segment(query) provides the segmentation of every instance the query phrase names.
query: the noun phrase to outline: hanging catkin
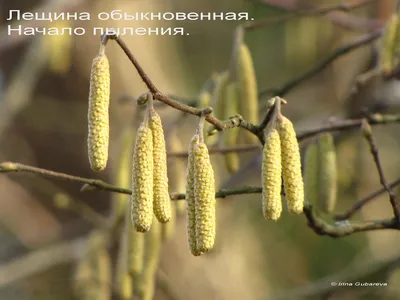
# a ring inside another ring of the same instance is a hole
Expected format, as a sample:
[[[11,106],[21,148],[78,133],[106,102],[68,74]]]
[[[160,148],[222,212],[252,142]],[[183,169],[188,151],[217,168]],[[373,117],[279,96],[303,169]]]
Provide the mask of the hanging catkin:
[[[211,103],[214,109],[214,115],[218,118],[224,119],[225,109],[225,100],[226,88],[230,81],[230,75],[229,71],[225,71],[217,75],[215,86],[212,94]]]
[[[238,87],[236,83],[230,83],[226,89],[225,110],[225,114],[223,119],[227,119],[237,114],[238,114],[238,110],[239,94]],[[225,162],[227,169],[230,174],[237,172],[240,166],[239,154],[236,152],[232,152],[224,154]],[[230,147],[237,145],[238,141],[239,133],[239,128],[231,128],[233,129],[226,130],[223,134],[223,140],[225,146]]]
[[[304,201],[304,188],[301,169],[301,160],[299,146],[297,141],[296,134],[291,121],[285,117],[278,118],[279,127],[278,130],[280,136],[281,144],[282,170],[284,182],[285,194],[287,201],[289,212],[293,214],[299,214],[303,211]]]
[[[90,80],[90,87],[88,113],[88,154],[91,167],[94,171],[101,171],[105,169],[107,163],[108,157],[109,129],[109,108],[110,86],[110,72],[108,59],[104,51],[104,47],[102,44],[99,55],[94,58],[92,65]]]
[[[127,245],[128,267],[128,273],[132,276],[133,280],[136,280],[138,276],[139,276],[143,269],[144,249],[144,245],[145,235],[141,233],[136,231],[130,223],[126,228],[127,234]]]
[[[161,241],[161,224],[154,220],[150,230],[145,236],[145,253],[143,267],[143,271],[138,279],[138,299],[143,300],[152,300],[154,296],[155,286],[155,277],[158,265],[160,253]]]
[[[129,125],[121,134],[119,146],[120,145],[115,166],[115,170],[114,181],[115,185],[121,187],[125,188],[129,188],[131,183],[132,161],[132,154],[134,143],[134,138],[136,133],[133,128]],[[112,210],[111,214],[113,219],[117,220],[124,217],[127,207],[128,202],[129,204],[129,195],[124,194],[120,193],[112,193]]]
[[[171,213],[171,217],[169,222],[162,224],[162,231],[161,235],[162,237],[162,241],[166,241],[167,240],[173,235],[175,231],[176,221],[176,210],[172,201],[170,201],[171,203],[170,205],[172,206]],[[179,202],[185,202],[183,201],[176,201]]]
[[[337,172],[336,157],[336,153],[333,136],[329,133],[322,133],[319,139],[319,164],[320,168],[319,177],[319,191],[320,207],[323,212],[328,213],[332,212],[335,208],[337,192]]]
[[[132,222],[136,230],[140,232],[146,232],[149,230],[152,223],[153,215],[153,145],[152,130],[148,127],[147,118],[140,126],[137,132],[136,144],[133,156],[132,181],[131,212],[131,216]]]
[[[186,177],[185,179],[186,170],[184,158],[175,156],[168,160],[168,174],[170,185],[170,192],[185,193],[186,187]],[[184,151],[184,148],[175,128],[168,136],[167,143],[168,151],[172,153]],[[186,201],[174,201],[175,203],[177,215],[181,215],[185,213]]]
[[[306,150],[305,156],[304,175],[304,186],[305,200],[310,203],[314,205],[318,204],[319,190],[319,170],[320,166],[319,155],[319,148],[317,143],[313,141],[308,146]]]
[[[253,61],[249,48],[244,43],[240,43],[238,46],[236,55],[235,59],[236,63],[235,71],[238,82],[240,94],[240,98],[239,105],[240,112],[244,119],[253,124],[258,124],[258,96],[257,81],[255,73]],[[251,143],[258,143],[258,140],[255,135],[246,132],[246,140]]]
[[[194,147],[194,185],[196,225],[196,235],[197,251],[204,253],[210,251],[214,245],[216,230],[216,209],[215,188],[214,175],[207,147],[203,141]]]
[[[153,207],[154,213],[159,222],[164,223],[168,222],[171,217],[171,206],[168,188],[167,165],[167,161],[165,139],[161,119],[154,109],[150,109],[150,118],[149,123],[153,137],[153,174],[153,192],[154,196],[153,201]]]
[[[109,255],[106,246],[105,236],[100,231],[93,231],[88,238],[88,247],[84,256],[78,265],[75,276],[75,291],[78,299],[88,300],[92,299],[105,300],[111,300],[111,264]]]
[[[398,63],[398,58],[396,56],[397,49],[400,38],[399,36],[399,18],[397,14],[393,14],[387,23],[382,39],[381,51],[380,62],[382,70],[386,73],[392,72],[393,68],[396,67],[396,63]]]
[[[129,236],[128,230],[132,227],[128,206],[127,204],[125,207],[124,221],[124,225],[121,232],[118,253],[115,273],[116,291],[121,299],[128,299],[132,298],[133,294],[132,283],[132,278],[129,272],[128,242]],[[137,232],[132,230],[130,231]]]
[[[281,175],[282,171],[281,158],[281,147],[279,134],[275,128],[272,128],[266,137],[263,150],[262,173],[262,198],[263,214],[266,219],[269,220],[277,221],[281,215],[282,209],[281,190],[282,182]]]
[[[194,151],[195,153],[195,148],[199,143],[200,138],[198,134],[195,134],[191,140],[189,145],[188,154],[188,163],[186,175],[186,205],[187,235],[189,247],[193,255],[197,256],[201,254],[197,247],[196,236],[196,215],[195,192],[195,158]]]

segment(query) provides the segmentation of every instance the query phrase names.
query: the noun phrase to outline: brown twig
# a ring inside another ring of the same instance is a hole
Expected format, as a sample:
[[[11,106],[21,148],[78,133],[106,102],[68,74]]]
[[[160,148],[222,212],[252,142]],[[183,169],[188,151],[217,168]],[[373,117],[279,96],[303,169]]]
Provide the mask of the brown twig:
[[[372,220],[354,223],[351,223],[347,221],[338,222],[333,225],[327,223],[323,220],[317,217],[314,212],[311,204],[306,204],[303,210],[308,221],[308,226],[312,229],[319,235],[326,235],[334,238],[343,237],[354,233],[366,231],[385,229],[394,229],[399,230],[400,228],[396,219]]]
[[[155,99],[156,99],[176,109],[186,113],[200,117],[202,110],[195,107],[189,106],[181,103],[172,99],[158,90],[134,56],[123,40],[119,37],[114,35],[109,35],[111,39],[115,40],[135,67],[139,75],[153,95]],[[210,123],[214,125],[216,129],[220,131],[226,128],[221,121],[216,118],[211,115],[213,114],[208,114],[205,119]]]
[[[383,30],[379,29],[361,36],[355,39],[349,43],[337,49],[331,54],[327,57],[312,67],[308,70],[291,80],[284,84],[278,89],[271,90],[271,89],[261,91],[259,95],[264,96],[272,93],[273,95],[282,97],[299,85],[299,84],[315,75],[320,72],[332,63],[332,62],[346,54],[363,46],[367,45],[382,36]]]
[[[363,133],[370,147],[370,151],[373,157],[379,176],[381,185],[382,185],[389,195],[390,202],[392,206],[394,215],[400,225],[400,214],[398,205],[396,201],[396,196],[392,190],[387,182],[380,159],[377,145],[374,137],[372,133],[372,130],[368,122],[365,119],[362,123],[362,127]]]
[[[377,191],[371,194],[356,202],[355,203],[348,211],[342,214],[338,214],[334,216],[335,220],[339,221],[344,220],[346,220],[350,218],[364,206],[368,203],[375,199],[387,191],[386,188],[382,188]],[[396,187],[400,185],[400,178],[387,185],[392,189]]]
[[[289,14],[282,17],[272,18],[266,20],[254,21],[250,21],[244,24],[243,27],[248,30],[254,29],[265,26],[269,25],[288,21],[297,18],[308,16],[319,16],[328,14],[332,12],[339,11],[348,12],[362,7],[373,3],[379,0],[357,0],[350,3],[342,3],[337,5],[333,5],[325,7],[316,7],[309,9]]]

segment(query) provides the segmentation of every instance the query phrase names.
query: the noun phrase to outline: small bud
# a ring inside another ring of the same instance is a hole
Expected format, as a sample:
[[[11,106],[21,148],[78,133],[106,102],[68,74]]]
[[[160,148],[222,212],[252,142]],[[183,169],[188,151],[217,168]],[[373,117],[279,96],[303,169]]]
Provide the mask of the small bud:
[[[85,184],[81,187],[80,192],[88,192],[93,191],[98,189],[93,185],[91,184],[87,184],[87,183]]]
[[[144,93],[142,94],[138,97],[136,101],[137,103],[137,105],[143,105],[147,103],[148,97],[148,93]]]
[[[281,190],[282,182],[281,175],[282,171],[281,158],[281,147],[279,135],[276,129],[272,129],[266,137],[263,153],[262,170],[262,198],[263,214],[266,219],[276,221],[279,219],[282,211]]]
[[[93,61],[90,79],[89,109],[88,112],[88,151],[91,168],[95,171],[101,171],[105,169],[107,163],[108,157],[109,129],[109,109],[110,87],[110,76],[109,63],[106,55],[103,53],[95,57]]]
[[[14,163],[10,162],[5,162],[0,164],[0,172],[9,172],[16,171],[17,169],[16,165]]]
[[[364,119],[361,124],[361,128],[363,135],[367,138],[372,136],[372,130],[370,125],[366,119]]]
[[[285,117],[282,117],[279,121],[279,127],[278,131],[280,136],[281,144],[282,167],[285,191],[289,212],[293,214],[298,214],[302,213],[304,204],[304,188],[301,169],[301,161],[300,152],[295,130],[291,121]]]

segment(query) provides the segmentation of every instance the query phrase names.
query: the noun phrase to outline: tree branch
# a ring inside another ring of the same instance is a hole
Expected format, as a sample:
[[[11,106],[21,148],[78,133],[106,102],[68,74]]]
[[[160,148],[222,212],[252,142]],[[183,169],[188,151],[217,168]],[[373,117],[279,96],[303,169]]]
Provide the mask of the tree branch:
[[[132,63],[136,69],[139,75],[142,79],[151,93],[153,94],[154,98],[176,109],[186,113],[200,117],[202,110],[191,106],[186,105],[172,99],[165,94],[158,90],[134,56],[123,40],[119,37],[115,35],[108,35],[109,38],[116,41]],[[206,115],[206,120],[210,123],[214,125],[217,130],[221,131],[225,129],[224,125],[221,121],[214,117],[210,114]]]
[[[308,226],[316,232],[317,234],[322,236],[325,235],[335,238],[342,237],[355,233],[359,232],[384,229],[393,229],[400,230],[399,224],[396,219],[372,220],[354,223],[350,223],[349,221],[338,222],[333,225],[328,224],[323,220],[317,217],[314,212],[311,204],[306,204],[303,210],[308,221]]]
[[[379,0],[357,0],[350,3],[341,3],[341,4],[324,7],[316,7],[309,9],[292,13],[288,15],[284,15],[283,17],[271,18],[266,20],[254,21],[249,21],[242,26],[247,30],[257,29],[257,28],[277,23],[286,22],[293,19],[302,17],[311,16],[320,16],[328,14],[332,12],[339,11],[348,12],[362,7],[373,3]],[[268,4],[268,1],[263,1]]]
[[[390,203],[391,203],[394,215],[400,225],[400,215],[398,205],[396,201],[396,196],[392,190],[387,182],[379,156],[378,149],[375,139],[372,133],[372,129],[365,119],[362,124],[362,129],[365,137],[370,147],[370,151],[373,157],[379,176],[381,185],[382,185],[389,195]]]
[[[379,29],[361,36],[347,44],[339,48],[327,57],[306,71],[302,74],[289,81],[282,86],[278,89],[273,90],[269,89],[260,92],[260,96],[272,93],[273,95],[282,97],[304,81],[310,78],[320,72],[328,66],[334,61],[344,55],[363,46],[367,45],[380,37],[383,33],[383,29]]]

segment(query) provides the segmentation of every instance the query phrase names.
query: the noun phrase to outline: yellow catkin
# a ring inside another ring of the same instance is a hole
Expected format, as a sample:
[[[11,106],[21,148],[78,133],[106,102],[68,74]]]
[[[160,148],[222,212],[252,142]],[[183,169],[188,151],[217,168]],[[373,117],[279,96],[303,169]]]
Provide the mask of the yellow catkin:
[[[91,168],[95,171],[101,171],[105,169],[107,163],[108,157],[109,131],[109,108],[110,86],[110,76],[109,63],[107,57],[103,52],[93,59],[90,81],[90,87],[88,113],[88,152]]]
[[[185,193],[186,187],[186,182],[185,177],[186,171],[185,162],[184,158],[180,157],[173,157],[168,160],[168,174],[170,185],[169,183],[170,192]],[[184,148],[176,130],[174,130],[168,135],[167,142],[168,151],[173,153],[178,152],[184,151]],[[174,201],[175,203],[177,215],[182,215],[185,213],[185,209],[186,205],[185,201]]]
[[[276,129],[272,129],[266,136],[263,152],[262,171],[262,200],[263,214],[266,219],[269,220],[277,221],[281,215],[282,209],[281,191],[282,181],[281,176],[282,172],[281,151],[280,137]]]
[[[194,184],[195,206],[195,221],[197,250],[201,253],[209,252],[214,246],[216,231],[216,210],[215,187],[214,174],[207,147],[204,143],[199,143],[194,149]]]
[[[137,231],[142,232],[147,232],[151,227],[153,216],[153,141],[151,129],[143,122],[138,129],[135,147],[133,157],[132,180],[131,211],[131,215],[132,223]]]
[[[87,300],[91,299],[106,300],[111,300],[111,263],[108,251],[107,251],[105,238],[103,234],[98,231],[93,231],[89,237],[86,252],[78,265],[75,276],[75,292],[79,299]]]
[[[225,114],[223,119],[227,119],[232,116],[238,114],[239,91],[236,83],[230,83],[226,89],[225,110]],[[232,152],[224,154],[225,164],[229,173],[232,174],[238,171],[240,164],[239,154],[236,152]],[[226,130],[223,134],[223,141],[225,146],[230,147],[237,145],[238,141],[239,133],[239,128],[231,128],[233,129]]]
[[[284,182],[285,194],[287,201],[289,212],[293,214],[299,214],[303,211],[304,203],[304,187],[301,169],[301,159],[299,147],[293,125],[291,121],[285,117],[282,117],[279,121],[279,132],[281,143],[282,169]]]
[[[73,40],[73,35],[65,35],[57,34],[55,35],[45,35],[43,40],[45,47],[45,51],[47,55],[49,68],[53,73],[63,74],[69,71],[71,66],[71,48]],[[72,26],[72,21],[63,20],[59,20],[54,23],[52,23],[52,27],[55,27],[59,30]]]
[[[196,215],[195,192],[195,156],[194,154],[195,148],[199,143],[199,135],[195,134],[190,142],[188,152],[188,163],[186,175],[186,212],[187,230],[187,234],[188,242],[190,250],[193,255],[197,256],[201,254],[197,247],[196,236]]]
[[[160,116],[153,110],[150,110],[150,118],[149,125],[151,129],[153,137],[153,174],[153,207],[154,213],[159,222],[164,223],[168,222],[171,217],[171,207],[168,187],[167,164],[166,147],[164,133]]]
[[[332,212],[335,208],[337,193],[337,174],[336,153],[333,136],[329,133],[322,133],[319,139],[319,167],[320,165],[319,174],[319,191],[320,207],[323,212],[328,213]]]
[[[236,65],[236,75],[238,82],[240,94],[240,98],[239,105],[240,112],[244,119],[254,124],[259,124],[258,115],[258,96],[257,81],[255,73],[254,66],[251,54],[249,48],[243,43],[238,46],[235,63]],[[258,143],[258,139],[252,134],[246,132],[246,140],[251,143]]]
[[[120,235],[120,240],[118,252],[117,259],[115,274],[115,279],[116,291],[121,299],[131,299],[133,295],[132,282],[131,277],[129,273],[129,267],[128,246],[129,232],[128,234],[129,227],[132,227],[129,214],[128,205],[126,205],[126,209],[124,221],[124,226]]]
[[[141,233],[136,231],[131,224],[126,227],[127,235],[127,245],[128,267],[128,272],[133,276],[134,280],[138,278],[143,269],[144,249],[144,244],[145,236]]]
[[[115,165],[114,181],[115,185],[121,187],[125,188],[129,188],[131,183],[132,159],[133,143],[136,132],[130,126],[124,130],[120,138],[120,149],[119,149]],[[125,194],[117,193],[113,193],[112,198],[112,203],[111,214],[112,218],[117,220],[123,217],[127,208],[127,204],[129,203],[129,196]]]
[[[214,110],[213,114],[218,118],[224,118],[225,110],[225,98],[226,88],[230,81],[230,75],[229,71],[225,71],[221,73],[216,77],[215,86],[212,94],[211,103]]]
[[[319,161],[319,148],[317,143],[311,141],[311,144],[307,147],[305,155],[304,176],[304,188],[305,200],[310,203],[314,205],[318,204],[319,190],[319,170],[320,166]]]
[[[391,72],[395,66],[396,59],[395,56],[397,43],[399,31],[399,18],[397,14],[393,14],[387,23],[385,31],[382,38],[381,53],[380,62],[382,70],[387,73]]]
[[[145,254],[143,267],[143,271],[138,281],[138,299],[143,300],[152,300],[154,296],[155,288],[155,277],[158,265],[160,253],[161,243],[161,224],[155,221],[154,221],[149,233],[145,235]]]

